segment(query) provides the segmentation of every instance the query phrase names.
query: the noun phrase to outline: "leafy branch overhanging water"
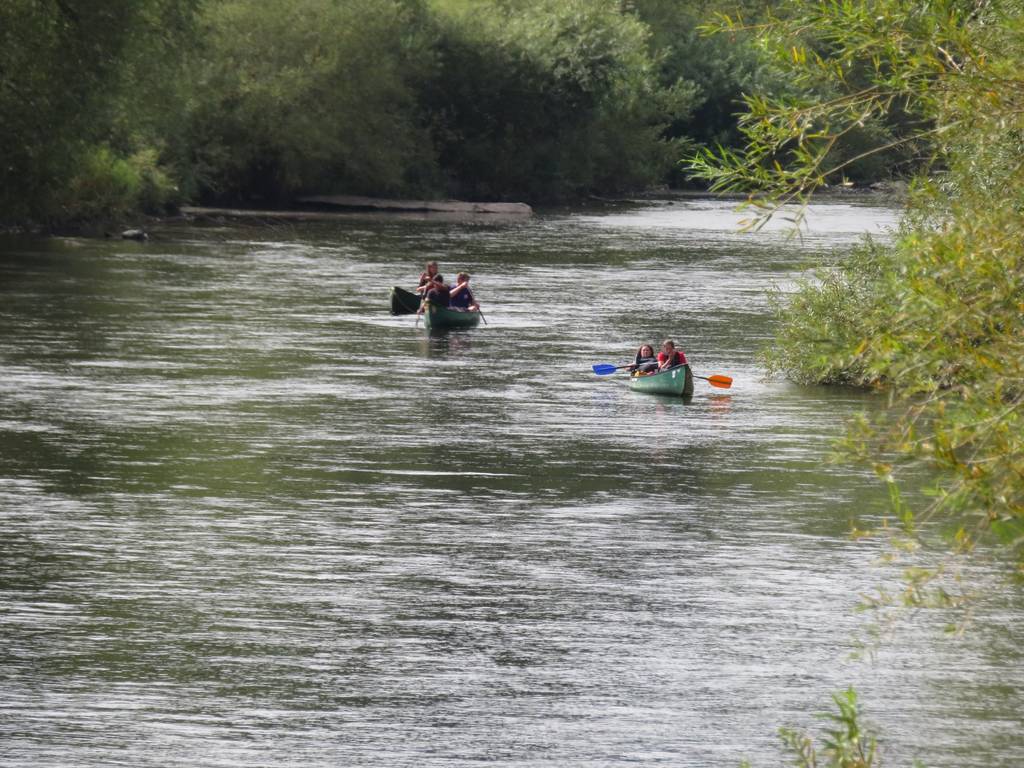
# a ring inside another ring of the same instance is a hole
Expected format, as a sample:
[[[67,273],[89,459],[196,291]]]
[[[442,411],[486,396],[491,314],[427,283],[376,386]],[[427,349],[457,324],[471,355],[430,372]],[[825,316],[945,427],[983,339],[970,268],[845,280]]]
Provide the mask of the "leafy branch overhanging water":
[[[890,393],[890,407],[879,420],[862,419],[850,426],[846,453],[872,465],[894,492],[905,544],[919,540],[922,519],[941,518],[950,531],[950,552],[970,556],[982,542],[1008,555],[1016,584],[1024,574],[1024,211],[1024,83],[1019,64],[1024,58],[1024,9],[1018,0],[833,2],[794,0],[781,4],[778,16],[757,29],[762,43],[791,74],[796,93],[782,98],[750,96],[741,123],[747,149],[704,151],[689,160],[691,170],[720,191],[748,191],[754,229],[788,203],[802,204],[825,185],[842,182],[847,159],[834,152],[840,138],[872,124],[888,137],[863,151],[883,158],[899,147],[927,160],[925,171],[913,179],[904,221],[892,247],[867,242],[844,263],[825,268],[780,303],[781,333],[768,355],[769,367],[797,381],[877,388]],[[882,597],[876,605],[950,605],[958,600],[941,585],[949,559],[930,567],[909,569],[903,595]],[[900,472],[923,461],[939,474],[933,501],[924,509],[911,508],[898,495]],[[741,19],[723,17],[715,29],[731,33],[746,27]]]

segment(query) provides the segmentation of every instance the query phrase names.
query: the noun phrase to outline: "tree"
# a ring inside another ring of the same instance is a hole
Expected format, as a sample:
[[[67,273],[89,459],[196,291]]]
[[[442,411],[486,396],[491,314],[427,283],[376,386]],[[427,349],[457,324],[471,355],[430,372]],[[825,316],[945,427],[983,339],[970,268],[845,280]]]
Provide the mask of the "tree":
[[[657,62],[657,74],[663,87],[672,87],[681,81],[697,88],[695,107],[690,112],[674,115],[668,130],[671,136],[684,136],[701,145],[712,146],[719,144],[734,146],[739,142],[736,113],[742,108],[744,93],[762,89],[777,91],[785,84],[775,79],[775,72],[763,56],[752,32],[737,32],[727,35],[708,35],[703,30],[706,21],[718,10],[735,13],[739,8],[746,19],[760,19],[764,13],[763,3],[713,0],[682,2],[678,0],[635,0],[629,4],[635,14],[651,29],[650,48]]]
[[[851,161],[833,157],[835,144],[851,131],[899,111],[904,130],[889,143],[864,149],[865,153],[883,153],[894,144],[916,147],[928,160],[915,182],[903,227],[893,248],[866,246],[857,257],[808,283],[782,311],[783,336],[770,365],[796,379],[847,383],[889,389],[895,403],[881,423],[860,422],[851,429],[850,446],[857,456],[873,463],[884,481],[894,485],[901,464],[924,458],[943,473],[934,504],[917,514],[900,504],[906,532],[913,535],[920,516],[946,515],[955,522],[952,539],[956,552],[969,552],[981,539],[1001,543],[1014,556],[1018,575],[1024,576],[1024,221],[1019,213],[1024,207],[1024,79],[1018,66],[1024,55],[1024,14],[1018,0],[942,0],[925,4],[908,0],[834,3],[821,0],[793,0],[783,16],[762,27],[762,37],[806,90],[802,97],[786,99],[752,96],[740,125],[747,140],[746,151],[705,152],[691,160],[691,167],[717,190],[753,189],[754,226],[788,202],[802,203]],[[904,598],[917,604],[937,595],[947,605],[949,595],[924,589],[943,569],[938,567],[911,577]],[[813,96],[827,89],[837,95],[825,102]]]
[[[688,114],[693,102],[693,90],[683,85],[670,90],[659,86],[648,50],[646,26],[608,0],[533,0],[494,6],[492,13],[480,14],[474,5],[448,0],[439,19],[438,68],[435,78],[422,84],[423,111],[431,116],[442,168],[459,193],[483,198],[508,197],[548,200],[570,197],[595,191],[636,188],[660,180],[681,149],[662,136],[672,114]]]
[[[396,0],[370,4],[348,0],[257,1],[228,0],[209,7],[204,15],[204,44],[195,74],[189,136],[196,186],[212,198],[284,201],[303,191],[401,195],[452,195],[488,199],[554,200],[600,189],[633,188],[659,180],[678,156],[680,145],[662,137],[669,114],[686,114],[691,93],[685,88],[660,89],[646,45],[647,28],[610,0],[492,2],[482,14],[479,3]]]
[[[430,138],[420,122],[411,85],[412,75],[433,67],[429,37],[422,33],[422,7],[415,3],[387,0],[377,3],[274,0],[229,0],[209,7],[204,16],[204,46],[196,66],[189,143],[196,186],[214,198],[284,200],[304,191],[387,194],[429,184],[434,165]]]
[[[0,171],[0,215],[5,223],[19,223],[26,220],[57,221],[72,216],[65,193],[84,166],[102,161],[102,147],[113,139],[115,122],[123,125],[122,137],[129,135],[127,99],[133,99],[136,106],[144,102],[135,87],[145,71],[169,60],[187,33],[196,0],[10,0],[0,5],[0,145],[5,149]],[[138,115],[144,110],[136,108],[131,114]]]

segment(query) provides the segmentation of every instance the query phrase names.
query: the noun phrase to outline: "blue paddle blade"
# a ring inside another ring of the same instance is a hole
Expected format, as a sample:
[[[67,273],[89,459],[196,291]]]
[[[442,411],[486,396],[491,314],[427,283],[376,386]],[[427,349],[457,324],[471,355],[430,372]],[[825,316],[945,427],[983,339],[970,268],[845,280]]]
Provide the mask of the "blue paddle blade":
[[[608,364],[596,364],[592,366],[593,372],[598,375],[606,375],[614,373],[617,369],[616,365]]]

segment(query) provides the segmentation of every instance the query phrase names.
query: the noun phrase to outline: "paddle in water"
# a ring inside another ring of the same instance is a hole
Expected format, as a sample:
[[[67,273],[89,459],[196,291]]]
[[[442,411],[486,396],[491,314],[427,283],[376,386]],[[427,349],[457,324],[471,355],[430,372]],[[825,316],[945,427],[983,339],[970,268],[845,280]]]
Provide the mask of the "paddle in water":
[[[696,378],[702,379],[709,382],[713,386],[720,388],[730,388],[733,382],[733,378],[722,375],[702,376],[695,374],[691,374]],[[612,364],[594,364],[592,367],[593,372],[598,375],[608,375],[620,370],[631,367],[631,364],[616,366]]]

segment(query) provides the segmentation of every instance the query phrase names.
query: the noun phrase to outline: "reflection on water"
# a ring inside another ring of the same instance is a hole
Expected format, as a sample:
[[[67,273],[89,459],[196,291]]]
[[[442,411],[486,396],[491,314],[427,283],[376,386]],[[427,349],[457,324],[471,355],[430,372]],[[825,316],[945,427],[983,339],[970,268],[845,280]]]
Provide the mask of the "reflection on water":
[[[713,394],[708,396],[709,408],[712,416],[727,417],[731,408],[732,399],[731,395]]]
[[[875,404],[871,396],[765,381],[755,355],[772,334],[765,290],[800,273],[816,254],[892,224],[892,211],[846,204],[814,208],[803,240],[737,235],[728,205],[689,200],[501,222],[359,216],[281,229],[167,227],[149,243],[17,239],[0,244],[0,520],[4,533],[0,575],[0,751],[5,765],[597,765],[623,764],[736,765],[743,756],[777,758],[776,726],[809,723],[834,690],[856,683],[888,737],[890,762],[961,766],[1013,765],[1024,759],[1024,744],[995,734],[1019,732],[1022,688],[1016,606],[993,622],[980,615],[974,643],[947,645],[924,621],[869,665],[844,660],[861,620],[852,610],[860,593],[894,575],[876,567],[878,544],[847,539],[851,524],[884,514],[882,495],[861,471],[822,462],[848,415]],[[427,258],[438,258],[446,275],[470,270],[489,325],[430,336],[412,318],[387,315],[389,286],[411,284]],[[736,380],[727,392],[699,380],[690,404],[628,391],[624,372],[597,378],[593,363],[630,361],[639,341],[677,339],[699,375],[726,374]]]
[[[480,328],[469,331],[438,329],[433,329],[428,332],[424,332],[420,345],[424,357],[443,357],[467,354],[472,350],[474,335],[480,332]]]

